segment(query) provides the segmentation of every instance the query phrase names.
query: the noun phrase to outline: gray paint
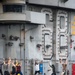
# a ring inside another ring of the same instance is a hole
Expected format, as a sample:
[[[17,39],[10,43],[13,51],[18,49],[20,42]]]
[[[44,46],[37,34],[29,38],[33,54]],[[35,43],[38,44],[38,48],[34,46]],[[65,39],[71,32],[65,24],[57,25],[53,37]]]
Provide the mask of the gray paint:
[[[37,4],[48,5],[53,5],[57,6],[58,4],[58,0],[29,0],[29,3]]]
[[[29,21],[30,24],[25,24],[25,32],[26,30],[25,35],[25,40],[24,39],[24,32],[21,32],[21,42],[24,42],[25,41],[25,55],[25,59],[29,59],[27,60],[30,61],[28,60],[35,59],[43,60],[43,56],[42,51],[43,50],[41,46],[40,50],[35,46],[40,43],[41,45],[42,43],[42,28],[45,27],[43,28],[50,29],[53,33],[53,24],[55,25],[57,25],[53,22],[56,21],[56,19],[54,17],[56,17],[56,11],[53,13],[55,13],[54,16],[52,15],[53,16],[54,20],[55,21],[51,22],[50,22],[48,13],[46,16],[46,25],[44,26],[43,24],[43,27],[41,25],[37,25],[31,24],[32,23],[45,24],[45,14],[44,16],[41,12],[41,10],[39,15],[35,14],[37,13],[35,11],[31,16],[30,12],[28,15],[28,18],[26,19],[30,19],[28,20],[32,22],[30,23]],[[15,58],[20,59],[20,48],[19,46],[20,40],[16,41],[11,41],[13,42],[13,46],[9,47],[8,46],[6,50],[5,43],[9,41],[9,39],[6,40],[8,41],[5,41],[1,38],[0,39],[0,53],[1,55],[2,53],[1,58],[10,57],[14,59]],[[18,36],[20,37],[20,28],[19,24],[13,26],[13,25],[12,23],[11,28],[8,27],[10,26],[0,26],[0,38],[1,36],[1,34],[6,34],[7,38],[11,35]],[[59,6],[63,7],[64,6],[69,7],[67,6],[72,7],[74,7],[74,5],[70,6],[72,5],[69,6],[69,3],[72,3],[73,0],[69,0],[68,2],[64,4],[64,3],[59,2],[59,5],[58,2],[58,0],[52,0],[52,1],[50,0],[46,1],[48,0],[43,0],[44,2],[41,1],[41,0],[35,1],[37,0],[33,1],[35,0],[28,0],[33,3],[33,2],[36,3],[46,5],[44,4],[49,5],[55,6],[54,5],[56,6],[60,5]],[[25,73],[26,72],[28,71],[29,72],[27,69],[28,69],[27,63],[26,63],[27,61],[25,61],[25,62],[24,64],[24,61],[23,59],[22,62],[22,71],[24,74],[23,68],[24,70],[24,65],[25,64]],[[24,46],[21,48],[21,58],[24,59]],[[57,71],[61,70],[61,66],[59,63],[57,67]],[[71,21],[74,15],[75,15],[73,12],[71,15]],[[34,40],[33,38],[31,42],[30,40],[30,36],[34,37]],[[39,21],[38,21],[34,20],[37,18],[35,17],[36,15]],[[48,66],[48,63],[44,65],[46,67],[47,64]],[[19,17],[22,21],[23,19],[20,18],[20,14]],[[33,20],[32,18],[32,21],[30,17],[32,16]],[[50,40],[48,37],[47,41]],[[11,17],[14,19],[11,20],[15,19],[12,17],[14,17],[16,16]],[[8,16],[8,14],[7,16],[6,18],[9,19],[7,18]],[[25,19],[25,18],[23,15],[24,19]],[[41,19],[42,22],[40,22]],[[35,9],[37,10],[36,7]],[[25,74],[28,75],[30,74]],[[40,15],[42,14],[42,16]],[[54,50],[56,50],[55,48]],[[55,61],[54,63],[56,63]],[[34,21],[36,22],[33,22]],[[22,27],[23,29],[23,26]]]
[[[29,21],[30,23],[41,24],[46,24],[46,15],[43,13],[31,11],[26,11],[26,21]]]
[[[5,41],[9,42],[13,42],[13,45],[9,47],[8,45],[6,50],[5,46],[4,48],[5,44],[5,42],[1,37],[0,40],[0,53],[1,57],[0,58],[1,58],[5,57],[4,58],[8,57],[6,58],[10,57],[11,59],[15,59],[16,58],[17,59],[24,59],[24,46],[22,47],[21,48],[21,58],[20,57],[20,47],[19,46],[20,40],[14,41],[10,41],[9,38],[10,35],[17,36],[21,38],[21,42],[24,42],[23,39],[24,41],[23,37],[24,39],[23,35],[24,37],[23,33],[25,32],[21,31],[21,37],[20,34],[20,25],[14,25],[16,26],[11,25],[9,29],[9,26],[0,26],[0,38],[2,34],[5,34],[7,36],[7,40]],[[25,55],[26,59],[30,60],[31,59],[36,59],[43,60],[42,53],[42,48],[40,48],[40,50],[35,46],[40,43],[41,43],[42,39],[41,41],[42,37],[41,39],[41,32],[40,34],[41,30],[41,26],[39,26],[33,25],[33,28],[32,25],[27,25],[26,24],[26,28],[25,31],[26,29],[25,38],[25,53],[26,57]],[[23,71],[24,66],[23,63],[24,65],[24,60],[22,60],[22,73]],[[34,38],[31,43],[30,38],[30,36],[33,36]],[[7,29],[4,28],[8,27],[7,28]]]
[[[68,8],[75,9],[75,3],[74,5],[75,1],[75,0],[69,0],[66,2],[65,3],[60,0],[29,0],[29,3],[36,4],[44,5],[51,6],[55,6]]]
[[[0,26],[0,52],[2,55],[1,54],[0,58],[6,58],[10,57],[12,59],[16,59],[14,58],[19,59],[20,59],[20,49],[19,45],[20,41],[21,40],[14,41],[10,41],[9,38],[10,35],[16,36],[20,37],[20,26],[18,25],[16,26],[10,26],[12,28],[9,28],[9,26],[4,26]],[[2,39],[1,35],[4,34],[7,36],[7,40],[6,41],[3,39]],[[6,46],[4,45],[8,42],[13,42],[13,45],[11,46]],[[22,56],[22,58],[21,59],[25,57],[23,57],[25,55],[23,54],[22,54],[21,58]],[[21,52],[24,53],[23,51],[23,47],[21,50]],[[22,73],[23,71],[23,65],[22,67]],[[22,40],[23,40],[23,39],[22,38]],[[23,61],[23,60],[22,59],[22,61]],[[23,64],[23,63],[22,62],[22,64]]]
[[[43,41],[41,40],[43,38],[41,37],[41,27],[40,26],[37,27],[37,26],[33,25],[33,27],[32,26],[30,26],[28,24],[29,28],[25,30],[29,30],[26,35],[26,46],[27,47],[26,50],[28,54],[28,56],[26,56],[28,59],[39,59],[39,60],[43,60],[43,57],[42,57],[42,49],[40,48],[40,50],[36,47],[37,44],[41,44],[41,41]],[[34,39],[32,39],[32,41],[30,41],[30,36],[34,37]],[[32,27],[33,29],[31,29]],[[30,29],[30,30],[29,29]],[[39,31],[38,30],[39,30]],[[40,36],[39,35],[40,35]]]
[[[75,53],[74,55],[75,51],[74,49],[75,43],[75,35],[72,35],[71,39],[74,40],[74,42],[72,42],[71,55],[71,60],[75,60],[75,57],[74,59],[75,55]],[[71,12],[71,25],[72,27],[72,22],[74,22],[75,24],[74,16],[75,18],[75,13],[73,12]]]

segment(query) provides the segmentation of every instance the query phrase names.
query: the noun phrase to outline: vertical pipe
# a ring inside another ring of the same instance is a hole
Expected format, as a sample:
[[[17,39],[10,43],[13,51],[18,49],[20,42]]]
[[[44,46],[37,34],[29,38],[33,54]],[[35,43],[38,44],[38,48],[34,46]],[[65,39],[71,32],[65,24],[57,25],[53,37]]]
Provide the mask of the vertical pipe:
[[[24,75],[25,75],[26,72],[25,72],[25,25],[24,25]],[[27,2],[27,0],[25,0],[25,12],[27,10],[27,3],[26,2]],[[26,13],[25,14],[26,15]],[[26,61],[26,62],[28,62]],[[26,23],[25,23],[26,24]]]
[[[56,51],[56,24],[57,26],[56,22],[57,14],[57,10],[53,10],[53,20],[54,18],[53,25],[53,39],[52,37],[53,43],[53,50],[52,48],[53,56],[53,60],[56,60],[56,55],[55,57]],[[56,64],[54,63],[56,62],[52,61],[53,64]]]
[[[59,5],[59,0],[58,1],[58,7]]]
[[[71,14],[73,13],[69,12],[69,38],[70,36],[69,42],[71,38],[71,17],[72,15]],[[69,55],[68,59],[71,61],[71,50],[70,45],[71,41],[69,44],[69,50],[68,54],[69,52],[68,56]],[[72,69],[72,63],[70,62],[68,64],[70,69],[71,67]],[[71,75],[72,74],[72,70],[73,69],[69,70],[70,74]]]
[[[5,30],[5,32],[6,38],[4,39],[5,45],[4,53],[5,51],[4,55],[4,58],[7,58],[7,44],[6,46],[7,42],[7,38],[8,30],[8,26],[4,26]]]
[[[44,52],[45,50],[45,33],[44,35]]]
[[[24,75],[25,75],[25,24],[24,26]]]
[[[20,26],[20,44],[21,42],[21,24]],[[21,45],[20,47],[20,61],[21,59]]]
[[[8,43],[8,24],[7,26],[6,37],[6,43]],[[8,58],[8,44],[6,47],[6,58]]]

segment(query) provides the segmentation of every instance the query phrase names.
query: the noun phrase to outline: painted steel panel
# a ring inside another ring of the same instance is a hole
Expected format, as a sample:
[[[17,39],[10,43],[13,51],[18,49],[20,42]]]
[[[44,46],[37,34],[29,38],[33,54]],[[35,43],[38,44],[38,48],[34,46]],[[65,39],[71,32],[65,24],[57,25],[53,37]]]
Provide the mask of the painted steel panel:
[[[46,24],[46,23],[45,20],[46,22],[45,18],[46,18],[44,13],[33,12],[29,13],[31,14],[31,22],[33,23],[42,24]]]
[[[59,10],[57,14],[57,18],[55,19],[57,19],[56,24],[57,22],[56,31],[56,59],[59,60],[59,58],[65,58],[63,59],[67,58],[67,52],[68,48],[67,45],[68,47],[67,41],[68,43],[67,36],[68,32],[67,34],[67,27],[68,25],[67,20],[68,22],[67,17],[67,12],[63,11],[61,11]],[[61,18],[62,16],[62,20]],[[63,25],[64,24],[64,28]],[[64,23],[63,22],[64,20]],[[61,23],[62,23],[62,24],[61,25]],[[64,47],[64,48],[63,49],[63,47]]]
[[[57,6],[58,2],[58,0],[29,0],[29,3],[37,4],[48,5],[52,5]]]
[[[64,3],[62,0],[29,0],[29,3],[42,5],[53,6],[62,7],[66,8],[75,9],[75,3],[74,5],[75,1],[75,0],[69,0]]]
[[[75,44],[75,13],[73,12],[71,12],[71,36],[72,34],[71,39],[73,42],[69,45],[71,45],[71,60],[73,61],[70,61],[74,63],[75,61],[75,48],[74,50]]]
[[[71,54],[71,59],[74,63],[75,61],[75,49],[74,51],[75,44],[75,36],[72,36],[71,38],[74,42],[72,42]]]
[[[3,1],[7,4],[14,4],[12,3],[17,4],[25,4],[26,3],[25,0],[5,0],[7,1]]]
[[[4,40],[0,39],[0,59],[4,58],[4,46],[3,48],[4,44]]]
[[[65,4],[65,6],[63,7],[75,9],[75,0],[68,0]]]
[[[26,19],[26,14],[18,13],[11,13],[7,12],[9,13],[1,13],[0,16],[0,21],[25,21]]]
[[[46,61],[47,62],[43,62],[43,69],[44,75],[52,75],[53,71],[51,66],[50,68],[51,65]]]
[[[0,28],[0,58],[7,58],[10,57],[12,59],[16,59],[14,58],[19,59],[20,59],[20,47],[19,46],[20,40],[15,41],[11,41],[9,38],[10,35],[16,36],[20,37],[20,26],[18,25],[11,25],[10,28],[7,24],[7,26],[5,25],[1,25]],[[25,59],[24,58],[24,47],[21,48],[21,54],[22,52],[21,56],[21,59]],[[7,46],[5,45],[9,42],[13,42],[13,45],[12,46],[8,46],[7,44]],[[24,67],[24,61],[22,60],[22,73],[24,73],[23,69]],[[6,39],[2,38],[2,34],[4,34],[6,37]],[[11,71],[12,67],[11,69],[11,65],[10,63],[10,67],[9,71]],[[21,37],[21,42],[23,40]],[[7,36],[8,36],[8,37],[7,38]],[[0,60],[1,62],[1,59]]]
[[[42,41],[43,47],[42,45],[43,49],[42,47],[43,51],[43,58],[46,59],[50,59],[52,55],[52,41],[53,43],[52,39],[53,29],[53,24],[52,20],[53,18],[53,14],[52,10],[47,8],[43,8],[41,11],[41,12],[46,14],[46,22],[45,27],[43,24],[42,27]]]
[[[30,11],[26,11],[26,21],[29,21],[30,23],[41,24],[46,24],[46,17],[45,13],[42,13]]]

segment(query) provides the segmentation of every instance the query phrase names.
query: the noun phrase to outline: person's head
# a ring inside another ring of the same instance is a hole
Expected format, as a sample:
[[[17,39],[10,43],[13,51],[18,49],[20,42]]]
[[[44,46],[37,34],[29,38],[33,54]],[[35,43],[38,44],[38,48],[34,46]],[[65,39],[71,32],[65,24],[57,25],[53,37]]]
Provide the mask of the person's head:
[[[39,64],[37,63],[39,62],[35,62],[35,65]]]
[[[20,62],[17,62],[17,66],[20,66]]]
[[[52,66],[53,67],[54,67],[53,63]]]
[[[20,65],[20,62],[18,62],[18,65]]]
[[[42,64],[44,62],[42,61],[39,63]]]
[[[6,57],[5,59],[5,63],[8,63],[8,59]]]
[[[16,65],[16,62],[14,62],[14,65]]]

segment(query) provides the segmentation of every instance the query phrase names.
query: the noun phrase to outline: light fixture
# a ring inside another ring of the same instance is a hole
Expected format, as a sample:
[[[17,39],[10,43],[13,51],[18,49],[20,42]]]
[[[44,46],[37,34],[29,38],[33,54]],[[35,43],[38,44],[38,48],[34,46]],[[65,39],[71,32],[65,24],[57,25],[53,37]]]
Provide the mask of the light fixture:
[[[10,35],[9,38],[9,40],[14,40],[14,36]]]
[[[24,31],[24,29],[21,29],[21,31]]]
[[[2,34],[2,38],[5,39],[6,39],[6,35],[4,34]]]
[[[9,38],[9,40],[14,40],[16,41],[20,38],[18,36],[14,36],[10,35]]]
[[[43,45],[40,44],[37,44],[36,47],[39,48]]]
[[[46,45],[47,50],[50,46],[51,48],[51,45]]]
[[[31,40],[35,38],[31,36],[30,36],[30,41],[33,41]]]
[[[11,42],[9,42],[5,45],[8,46],[12,46],[14,44]]]
[[[24,43],[19,43],[19,45],[20,47],[24,45]]]
[[[14,39],[16,41],[20,38],[17,36],[15,36]]]

